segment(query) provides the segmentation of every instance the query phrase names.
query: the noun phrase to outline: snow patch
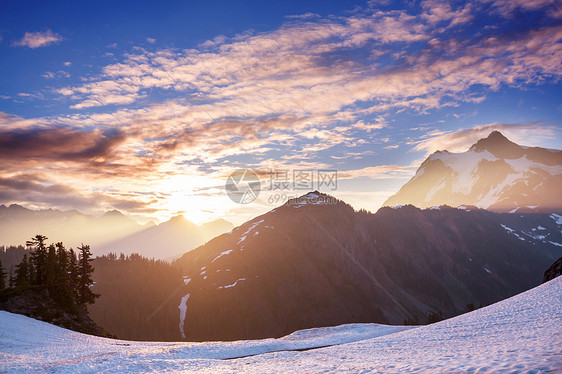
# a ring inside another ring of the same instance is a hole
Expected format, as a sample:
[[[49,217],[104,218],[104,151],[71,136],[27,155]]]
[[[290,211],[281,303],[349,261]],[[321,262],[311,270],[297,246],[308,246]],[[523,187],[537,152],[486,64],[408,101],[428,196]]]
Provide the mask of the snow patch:
[[[188,285],[191,280],[192,279],[187,276],[183,276],[183,280],[185,285]]]
[[[425,198],[425,202],[430,202],[436,193],[442,189],[446,184],[446,179],[444,178],[442,178],[427,194]]]
[[[479,196],[479,201],[476,205],[480,208],[486,209],[497,202],[502,193],[506,191],[519,181],[527,182],[528,173],[537,174],[532,170],[539,169],[551,175],[555,175],[562,174],[562,165],[551,166],[531,161],[524,156],[518,159],[504,159],[514,172],[508,174],[504,180],[493,187],[483,196]],[[464,194],[468,194],[472,188],[473,184],[471,184],[466,186],[468,192]],[[489,153],[486,151],[477,154]],[[464,153],[475,153],[470,151]],[[459,179],[454,181],[458,183]],[[469,173],[468,169],[465,173]],[[510,213],[517,211],[513,210]],[[484,158],[488,159],[486,155]]]
[[[500,224],[504,229],[515,236],[519,239],[523,241],[525,241],[525,239],[515,232],[515,230],[502,224]]]
[[[516,231],[502,224],[501,225],[502,227],[510,233],[512,233]]]
[[[225,251],[220,254],[211,262],[213,263],[218,259],[223,256],[230,254],[232,251],[233,250],[229,250]]]
[[[554,220],[555,220],[557,225],[562,225],[562,216],[558,214],[554,213],[552,213],[549,217]]]
[[[186,304],[190,296],[190,294],[186,294],[186,295],[182,297],[181,301],[178,308],[180,309],[180,320],[179,327],[182,338],[186,338],[184,331],[184,325],[187,308]]]
[[[232,284],[224,286],[219,286],[218,289],[222,289],[235,287],[239,281],[242,281],[247,279],[245,278],[242,278],[238,279]]]
[[[264,222],[264,219],[262,219],[258,221],[251,224],[247,230],[243,233],[239,240],[236,244],[237,245],[244,241],[249,233],[254,229],[260,224]]]

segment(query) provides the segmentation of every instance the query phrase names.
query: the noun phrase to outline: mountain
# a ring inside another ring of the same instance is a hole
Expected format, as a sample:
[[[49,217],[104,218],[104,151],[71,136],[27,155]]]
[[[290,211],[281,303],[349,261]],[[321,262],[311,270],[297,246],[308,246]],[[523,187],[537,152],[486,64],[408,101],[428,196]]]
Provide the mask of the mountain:
[[[123,236],[131,234],[142,229],[143,227],[121,213],[115,210],[106,213],[100,217],[86,215],[76,211],[60,211],[51,209],[43,210],[31,210],[15,204],[8,206],[0,205],[0,235],[1,245],[22,245],[33,236],[39,233],[46,236],[53,241],[62,241],[68,247],[76,247],[82,243],[91,245],[93,249],[98,246]]]
[[[138,253],[146,257],[154,257],[158,259],[172,259],[200,245],[214,237],[232,229],[233,225],[225,220],[220,219],[198,226],[181,216],[172,217],[170,220],[157,225],[150,221],[146,225],[141,225],[116,210],[108,211],[99,217],[83,214],[77,211],[60,211],[51,209],[43,210],[31,210],[15,204],[8,206],[0,205],[0,245],[22,245],[34,235],[39,234],[47,236],[49,240],[55,242],[61,241],[68,247],[76,247],[82,244],[90,244],[93,255],[100,255],[112,252],[129,254]]]
[[[543,283],[545,283],[561,275],[562,275],[562,257],[561,257],[551,265],[545,272],[543,278]]]
[[[421,165],[412,179],[405,184],[399,191],[385,202],[382,206],[412,205],[422,208],[444,205],[454,206],[470,205],[494,211],[505,212],[527,212],[531,211],[548,212],[560,212],[562,208],[562,151],[533,147],[523,147],[512,142],[495,130],[486,138],[480,140],[463,153],[453,153],[446,151],[438,151],[429,156]]]
[[[208,240],[217,236],[224,233],[231,231],[234,227],[231,223],[223,219],[218,219],[213,221],[205,223],[200,226],[201,230],[204,234]]]
[[[405,320],[425,322],[431,312],[448,317],[466,311],[467,305],[486,305],[506,298],[540,284],[544,270],[562,254],[561,223],[556,215],[541,214],[525,215],[501,214],[478,209],[457,209],[445,207],[422,210],[409,205],[398,209],[382,208],[375,214],[354,211],[349,205],[328,195],[311,192],[248,222],[186,254],[176,261],[184,275],[184,296],[179,300],[181,333],[189,340],[230,340],[281,336],[299,329],[358,322],[401,323]]]
[[[207,373],[238,372],[266,373],[289,372],[377,372],[392,373],[415,372],[543,372],[553,373],[562,371],[559,339],[562,325],[562,304],[559,297],[562,292],[562,278],[558,278],[524,293],[490,306],[442,322],[420,327],[389,326],[372,324],[355,324],[298,331],[281,339],[247,340],[234,342],[168,343],[117,340],[95,337],[74,332],[20,315],[0,311],[0,367],[7,372],[178,372],[187,370]]]
[[[181,215],[170,218],[170,220],[156,225],[150,226],[144,229],[105,244],[99,246],[95,248],[97,255],[106,254],[110,252],[129,254],[134,253],[138,253],[146,257],[171,260],[217,236],[232,229],[233,225],[222,219],[210,222],[199,226],[189,221]]]

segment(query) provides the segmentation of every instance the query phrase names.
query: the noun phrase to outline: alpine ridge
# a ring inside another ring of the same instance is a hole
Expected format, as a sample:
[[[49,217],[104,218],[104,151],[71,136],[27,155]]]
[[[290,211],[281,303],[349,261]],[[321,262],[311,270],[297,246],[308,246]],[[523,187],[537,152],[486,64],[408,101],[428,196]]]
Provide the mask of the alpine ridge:
[[[457,209],[444,206],[425,210],[410,206],[395,209],[383,208],[374,214],[354,210],[351,206],[330,196],[315,191],[287,203],[234,229],[187,253],[175,263],[183,270],[185,286],[177,301],[179,309],[179,330],[183,337],[192,341],[249,339],[280,336],[299,329],[350,323],[367,322],[401,324],[406,320],[424,323],[432,313],[449,317],[467,311],[467,305],[487,305],[506,298],[540,284],[544,270],[562,253],[561,224],[554,215],[542,214],[523,215],[501,214],[478,209]]]
[[[421,164],[413,178],[385,202],[382,206],[393,206],[410,204],[422,208],[444,205],[454,206],[470,205],[498,212],[559,212],[562,208],[562,151],[533,147],[524,147],[510,141],[499,132],[494,130],[486,139],[481,139],[463,153],[453,153],[446,151],[438,151],[432,154]]]

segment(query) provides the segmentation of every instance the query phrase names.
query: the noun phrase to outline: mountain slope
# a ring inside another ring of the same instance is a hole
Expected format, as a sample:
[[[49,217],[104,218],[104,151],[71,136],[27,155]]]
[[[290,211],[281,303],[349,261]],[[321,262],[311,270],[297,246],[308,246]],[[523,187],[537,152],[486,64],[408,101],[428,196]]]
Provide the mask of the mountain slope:
[[[110,252],[129,254],[134,253],[139,253],[144,256],[150,258],[163,259],[170,260],[202,244],[208,240],[232,229],[233,225],[222,219],[204,224],[200,226],[193,223],[181,216],[176,216],[167,221],[157,225],[151,226],[143,230],[102,245],[96,248],[96,254],[106,254]]]
[[[402,187],[399,192],[388,199],[382,206],[412,205],[422,208],[444,205],[454,206],[471,205],[495,211],[509,212],[540,211],[559,212],[562,208],[562,151],[523,147],[512,142],[495,130],[486,138],[480,140],[463,153],[451,153],[447,151],[438,151],[429,156],[421,165],[413,178]]]
[[[511,232],[502,226],[503,215],[481,210],[467,210],[448,208],[422,210],[409,206],[398,209],[384,208],[375,214],[356,212],[348,205],[329,196],[313,192],[302,197],[296,202],[290,202],[233,230],[186,254],[176,262],[184,270],[187,292],[179,303],[181,324],[180,328],[189,340],[232,339],[280,336],[298,329],[354,322],[401,323],[405,319],[418,318],[422,323],[430,312],[441,312],[448,317],[466,310],[467,304],[486,305],[508,297],[540,284],[544,270],[562,253],[560,246],[560,224],[547,215],[536,215],[532,228],[524,218],[509,223],[514,227]],[[521,239],[513,233],[536,230],[539,221],[550,236],[538,235]]]
[[[364,325],[350,325],[301,331],[283,338],[254,341],[192,343],[170,343],[138,342],[99,338],[70,331],[22,316],[0,311],[0,367],[9,372],[22,371],[51,371],[72,373],[113,371],[132,372],[168,372],[193,371],[215,373],[240,372],[325,372],[329,371],[398,373],[403,372],[467,372],[471,371],[512,372],[558,372],[562,370],[562,355],[559,344],[562,322],[562,304],[559,297],[562,292],[562,277],[504,301],[455,318],[427,326],[407,329],[399,326]],[[335,346],[303,352],[294,350],[330,345]]]

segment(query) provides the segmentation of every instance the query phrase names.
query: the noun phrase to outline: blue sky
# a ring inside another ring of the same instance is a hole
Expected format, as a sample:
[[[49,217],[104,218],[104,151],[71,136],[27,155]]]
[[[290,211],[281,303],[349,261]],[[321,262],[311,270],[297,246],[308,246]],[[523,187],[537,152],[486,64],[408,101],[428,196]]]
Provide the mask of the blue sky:
[[[146,1],[46,2],[11,1],[0,4],[0,169],[0,203],[18,203],[33,208],[77,209],[92,214],[116,208],[139,220],[164,220],[179,213],[198,223],[223,216],[237,223],[274,207],[267,201],[272,191],[264,192],[256,202],[243,206],[232,203],[224,193],[224,183],[229,173],[238,168],[254,168],[267,184],[267,170],[338,169],[338,190],[329,192],[359,208],[374,210],[414,174],[417,167],[434,150],[463,151],[496,128],[517,143],[562,149],[562,89],[562,8],[553,0],[483,0],[469,3],[434,0],[397,2],[381,1],[249,1],[165,2]],[[303,191],[273,191],[294,197]]]

